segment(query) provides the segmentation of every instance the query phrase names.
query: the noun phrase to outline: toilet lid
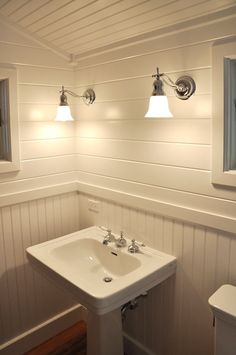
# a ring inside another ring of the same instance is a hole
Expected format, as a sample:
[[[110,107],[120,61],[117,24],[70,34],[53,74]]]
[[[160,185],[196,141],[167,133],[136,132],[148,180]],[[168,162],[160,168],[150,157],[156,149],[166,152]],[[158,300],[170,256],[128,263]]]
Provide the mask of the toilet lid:
[[[208,301],[213,310],[213,313],[217,313],[218,316],[222,316],[225,318],[223,319],[235,320],[236,322],[236,287],[231,285],[223,285],[210,297]]]

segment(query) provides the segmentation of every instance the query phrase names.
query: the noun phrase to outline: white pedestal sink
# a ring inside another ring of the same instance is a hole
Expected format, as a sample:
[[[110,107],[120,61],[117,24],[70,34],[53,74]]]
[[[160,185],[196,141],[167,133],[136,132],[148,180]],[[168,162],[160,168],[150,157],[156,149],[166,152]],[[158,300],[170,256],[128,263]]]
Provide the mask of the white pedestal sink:
[[[128,252],[127,247],[117,248],[114,243],[103,245],[104,231],[95,226],[27,248],[27,255],[30,261],[37,269],[68,290],[75,296],[76,300],[88,309],[87,334],[87,355],[123,355],[122,327],[120,307],[127,302],[160,283],[175,273],[176,265],[176,258],[148,247],[142,247],[139,252],[132,254]]]

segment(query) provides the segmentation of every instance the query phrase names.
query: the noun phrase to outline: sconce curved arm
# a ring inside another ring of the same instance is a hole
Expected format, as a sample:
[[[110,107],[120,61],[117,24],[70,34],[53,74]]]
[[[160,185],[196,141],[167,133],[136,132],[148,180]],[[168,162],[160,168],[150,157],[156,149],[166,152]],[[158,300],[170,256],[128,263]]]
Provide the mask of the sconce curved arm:
[[[182,76],[177,79],[175,83],[167,74],[163,73],[159,73],[159,69],[157,66],[157,73],[151,76],[155,77],[157,81],[162,80],[166,84],[171,87],[174,88],[174,92],[176,96],[180,99],[185,100],[189,98],[194,93],[196,89],[196,85],[194,80],[192,77],[188,76]]]
[[[67,89],[64,89],[64,86],[62,86],[62,90],[61,88],[60,93],[63,95],[65,95],[65,93],[67,93],[72,96],[75,97],[79,98],[83,98],[84,102],[88,105],[93,103],[95,100],[96,96],[94,90],[90,88],[86,90],[83,94],[84,95],[79,95],[76,93]]]

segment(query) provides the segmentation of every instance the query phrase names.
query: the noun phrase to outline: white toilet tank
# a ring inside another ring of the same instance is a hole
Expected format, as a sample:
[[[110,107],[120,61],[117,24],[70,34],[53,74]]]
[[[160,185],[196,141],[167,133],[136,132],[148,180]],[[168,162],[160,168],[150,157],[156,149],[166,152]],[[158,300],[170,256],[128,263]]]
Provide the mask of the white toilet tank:
[[[215,319],[215,355],[236,355],[236,287],[231,285],[222,285],[209,299],[209,303],[212,309]]]

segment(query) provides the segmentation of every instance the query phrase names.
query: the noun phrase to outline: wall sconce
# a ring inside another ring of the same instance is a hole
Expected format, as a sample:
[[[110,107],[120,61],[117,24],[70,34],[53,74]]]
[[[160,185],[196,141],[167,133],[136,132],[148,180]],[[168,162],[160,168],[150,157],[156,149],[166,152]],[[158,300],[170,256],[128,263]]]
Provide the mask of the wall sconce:
[[[83,98],[84,102],[88,105],[92,104],[95,100],[96,96],[94,90],[90,88],[86,90],[83,94],[84,95],[79,95],[69,90],[65,90],[63,85],[60,91],[61,95],[60,96],[60,103],[57,109],[57,114],[55,120],[58,121],[72,121],[74,120],[71,114],[70,108],[67,101],[67,95],[66,97],[65,92],[74,97],[81,98]]]
[[[152,94],[150,98],[148,111],[144,116],[150,118],[165,117],[163,118],[173,117],[172,113],[170,112],[167,97],[163,90],[163,82],[169,86],[173,87],[175,95],[181,100],[185,100],[189,98],[195,91],[196,87],[195,81],[189,76],[183,76],[179,77],[175,83],[171,80],[167,74],[163,73],[159,73],[159,68],[157,68],[157,74],[151,76],[156,78],[153,84],[154,88]]]

